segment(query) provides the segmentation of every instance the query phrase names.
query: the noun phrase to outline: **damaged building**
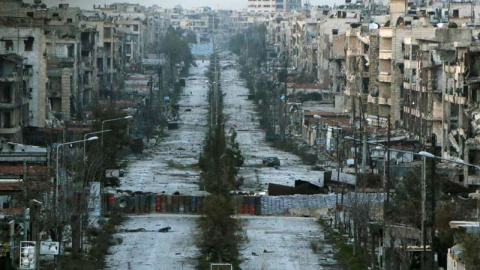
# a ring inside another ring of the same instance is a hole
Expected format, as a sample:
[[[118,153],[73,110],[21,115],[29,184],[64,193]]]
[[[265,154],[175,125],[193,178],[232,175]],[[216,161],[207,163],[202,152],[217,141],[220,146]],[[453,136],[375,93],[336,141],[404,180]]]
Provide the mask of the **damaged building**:
[[[29,116],[29,81],[31,74],[31,65],[26,64],[26,59],[20,55],[7,51],[0,51],[0,136],[11,142],[22,142],[22,127],[28,126]]]
[[[4,84],[2,89],[10,89],[11,95],[4,93],[4,98],[6,102],[11,104],[4,107],[18,107],[17,112],[10,111],[10,112],[5,111],[2,118],[2,127],[9,129],[14,128],[18,129],[19,125],[23,126],[44,127],[46,116],[46,60],[44,55],[45,49],[45,35],[43,29],[43,20],[28,17],[24,18],[0,17],[0,51],[2,55],[17,55],[15,56],[10,56],[8,61],[4,57],[2,62],[5,69],[2,71]],[[27,108],[21,104],[27,101],[28,98],[28,110],[25,116],[20,116],[20,107]],[[13,92],[21,88],[21,95]],[[16,140],[20,139],[18,136]]]

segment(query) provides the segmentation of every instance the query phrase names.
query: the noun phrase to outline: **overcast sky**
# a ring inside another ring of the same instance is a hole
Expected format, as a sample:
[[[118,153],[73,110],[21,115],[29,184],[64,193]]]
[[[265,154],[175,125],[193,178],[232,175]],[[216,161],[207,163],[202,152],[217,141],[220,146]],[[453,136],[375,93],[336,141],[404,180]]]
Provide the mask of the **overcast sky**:
[[[179,4],[185,8],[208,6],[213,8],[241,10],[247,8],[247,0],[62,0],[43,0],[48,6],[48,7],[56,5],[61,2],[70,4],[70,6],[78,6],[84,9],[93,9],[93,4],[109,4],[117,2],[121,2],[138,3],[144,6],[158,5],[159,7],[172,8]],[[345,2],[344,0],[310,0],[311,5],[326,5],[341,4]],[[34,0],[23,0],[27,2]],[[306,0],[302,0],[303,4]]]

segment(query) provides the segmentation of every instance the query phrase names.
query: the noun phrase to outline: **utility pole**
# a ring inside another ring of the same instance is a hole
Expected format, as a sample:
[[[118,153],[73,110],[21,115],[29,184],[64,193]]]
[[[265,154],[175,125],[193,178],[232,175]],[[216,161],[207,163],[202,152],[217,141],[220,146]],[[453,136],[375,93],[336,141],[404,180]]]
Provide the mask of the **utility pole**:
[[[390,151],[387,149],[390,149],[390,136],[391,132],[390,128],[391,125],[390,120],[391,122],[390,115],[388,115],[387,122],[387,147],[386,145],[387,153],[387,157],[385,169],[386,171],[386,184],[385,182],[386,188],[386,193],[387,199],[386,197],[387,206],[389,206],[390,194]]]
[[[422,203],[421,201],[422,218],[421,225],[422,237],[421,242],[423,250],[421,260],[421,269],[424,270],[426,269],[426,244],[427,240],[426,231],[426,158],[424,155],[422,158],[422,174],[421,195]]]
[[[284,105],[283,112],[284,110],[283,121],[283,130],[282,132],[283,142],[285,142],[286,122],[287,114],[286,110],[288,109],[286,108],[287,102],[287,91],[288,73],[288,64],[289,60],[288,53],[285,54],[286,59],[285,64],[285,71],[284,90]],[[318,130],[317,133],[318,134]],[[317,136],[318,139],[318,135]]]
[[[147,118],[148,123],[147,138],[147,143],[151,142],[150,141],[150,138],[152,126],[153,117],[152,116],[152,111],[153,93],[153,77],[151,74],[150,81],[150,87],[149,92],[150,90],[149,106],[148,111],[149,109],[149,114]]]
[[[318,145],[319,131],[319,119],[317,119],[316,128],[316,132],[315,149],[315,157],[317,162],[319,158],[318,157],[318,151],[319,143]]]
[[[431,190],[431,206],[432,208],[431,213],[430,236],[430,247],[431,251],[430,254],[431,266],[431,270],[432,270],[436,269],[435,256],[435,217],[436,203],[435,198],[436,200],[435,191],[435,175],[436,165],[435,160],[433,157],[431,160],[432,164],[431,165],[431,181],[430,186]],[[436,154],[436,135],[432,134],[432,152],[435,156]]]
[[[337,177],[336,194],[336,199],[335,218],[335,229],[337,226],[337,218],[338,200],[338,185],[340,182],[340,159],[339,152],[340,154],[339,147],[339,142],[340,130],[337,130],[336,135],[336,146],[337,164],[338,162],[337,169]]]
[[[362,99],[363,98],[359,97],[360,111],[361,115],[360,116],[361,129],[363,141],[362,154],[362,160],[361,169],[361,173],[366,173],[366,169],[367,151],[367,139],[368,137],[366,131],[366,122],[364,118],[365,114],[364,112]],[[362,124],[363,122],[363,126]]]

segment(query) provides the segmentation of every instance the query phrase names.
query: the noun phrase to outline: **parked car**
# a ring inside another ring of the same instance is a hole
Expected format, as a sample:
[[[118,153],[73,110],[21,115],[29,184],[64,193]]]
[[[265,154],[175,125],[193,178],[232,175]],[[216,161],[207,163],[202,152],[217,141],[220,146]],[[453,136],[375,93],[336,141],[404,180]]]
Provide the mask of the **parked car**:
[[[265,166],[274,167],[280,166],[280,160],[276,157],[266,157],[265,159],[264,157],[262,161]]]

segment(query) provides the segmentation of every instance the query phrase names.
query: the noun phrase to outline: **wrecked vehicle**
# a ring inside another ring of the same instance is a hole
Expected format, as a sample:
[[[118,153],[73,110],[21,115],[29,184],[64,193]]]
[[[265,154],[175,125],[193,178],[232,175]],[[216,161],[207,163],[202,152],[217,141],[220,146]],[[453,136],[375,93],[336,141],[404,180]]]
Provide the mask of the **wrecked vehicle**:
[[[271,167],[275,167],[280,166],[280,160],[276,157],[267,157],[262,159],[263,165]]]

